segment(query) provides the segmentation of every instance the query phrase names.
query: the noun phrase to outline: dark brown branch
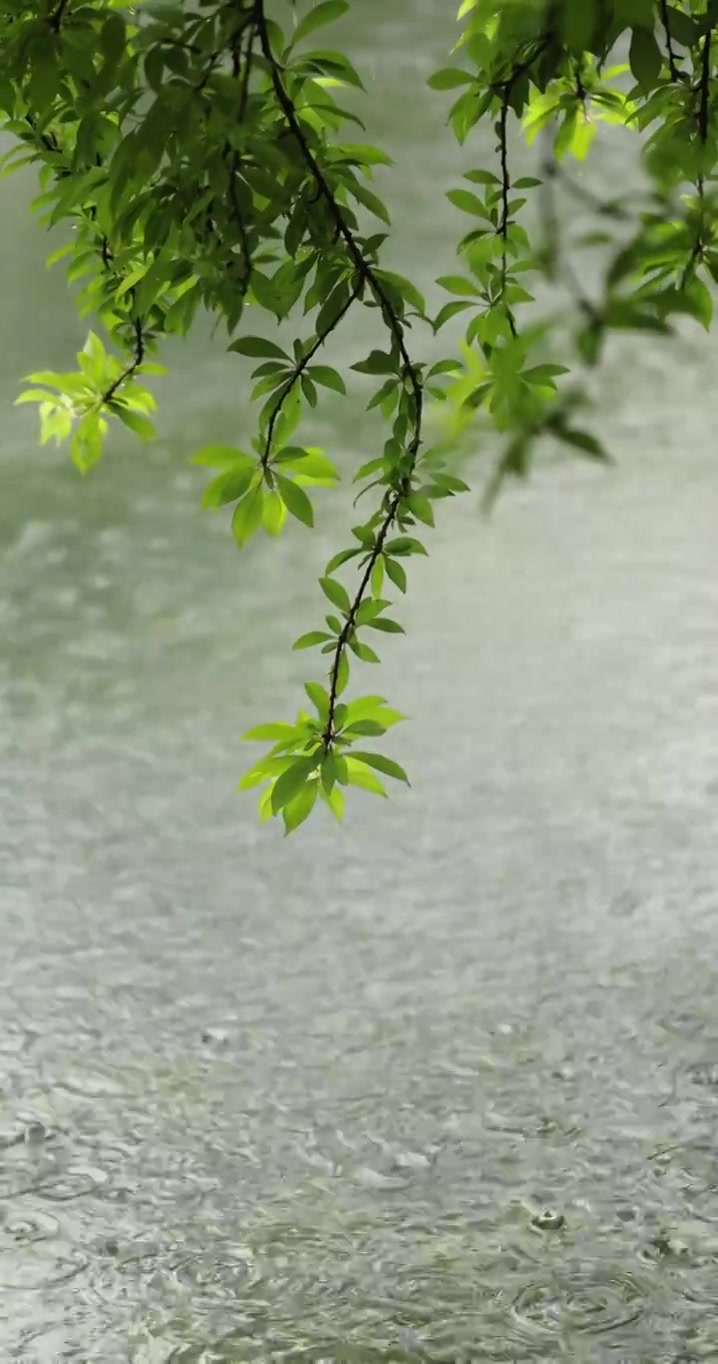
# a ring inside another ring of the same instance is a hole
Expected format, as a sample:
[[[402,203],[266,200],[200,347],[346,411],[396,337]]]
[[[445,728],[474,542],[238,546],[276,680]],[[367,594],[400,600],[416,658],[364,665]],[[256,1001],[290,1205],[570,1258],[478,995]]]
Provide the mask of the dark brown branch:
[[[670,74],[673,81],[681,82],[685,79],[684,74],[680,70],[677,64],[677,57],[673,45],[672,34],[670,25],[668,5],[668,0],[660,0],[660,8],[661,22],[665,33],[666,45]]]
[[[49,18],[49,24],[51,29],[56,33],[60,32],[65,11],[70,0],[58,0],[58,3]]]
[[[516,325],[511,308],[504,302],[507,285],[508,265],[509,197],[511,188],[510,172],[508,162],[508,95],[505,95],[502,101],[499,123],[499,147],[501,163],[501,216],[498,229],[498,234],[502,240],[501,273],[501,293],[510,329],[513,336],[517,335]]]

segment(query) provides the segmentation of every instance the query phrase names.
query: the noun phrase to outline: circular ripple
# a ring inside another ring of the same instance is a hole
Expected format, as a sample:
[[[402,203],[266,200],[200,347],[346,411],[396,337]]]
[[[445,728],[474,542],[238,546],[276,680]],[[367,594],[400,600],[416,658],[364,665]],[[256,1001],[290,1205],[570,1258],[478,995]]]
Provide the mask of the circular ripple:
[[[512,1317],[521,1335],[535,1339],[536,1332],[564,1336],[569,1333],[601,1334],[624,1328],[641,1318],[648,1305],[648,1290],[637,1276],[610,1270],[597,1275],[579,1270],[567,1278],[557,1277],[551,1281],[526,1283],[520,1290],[512,1304]]]
[[[58,1235],[59,1223],[55,1217],[40,1211],[23,1208],[20,1212],[6,1214],[0,1220],[0,1254],[12,1250],[19,1245],[48,1239]]]

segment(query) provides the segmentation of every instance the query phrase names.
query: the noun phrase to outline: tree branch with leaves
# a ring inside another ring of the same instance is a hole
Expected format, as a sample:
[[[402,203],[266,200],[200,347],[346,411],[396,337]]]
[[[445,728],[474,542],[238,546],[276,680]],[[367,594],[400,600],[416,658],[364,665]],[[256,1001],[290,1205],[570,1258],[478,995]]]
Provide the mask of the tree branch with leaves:
[[[451,468],[451,438],[427,443],[427,404],[449,415],[448,430],[471,451],[496,431],[502,444],[485,495],[490,504],[509,478],[527,478],[544,438],[583,458],[608,459],[599,439],[576,418],[586,403],[587,377],[613,331],[672,333],[672,316],[683,313],[709,326],[718,271],[716,2],[707,0],[461,0],[458,38],[446,31],[451,58],[429,81],[442,122],[441,92],[451,92],[448,127],[469,156],[475,132],[490,127],[494,154],[469,167],[447,198],[470,223],[455,245],[457,263],[437,278],[448,299],[433,317],[414,283],[382,264],[391,217],[372,185],[374,169],[391,163],[383,149],[349,138],[358,117],[341,103],[347,89],[362,99],[362,79],[347,53],[325,46],[325,33],[359,0],[320,0],[297,9],[267,0],[204,0],[199,8],[106,0],[7,0],[0,4],[0,111],[13,143],[3,167],[38,166],[41,192],[34,206],[48,225],[73,229],[52,259],[66,258],[68,283],[82,282],[78,306],[94,323],[74,372],[37,371],[17,401],[39,405],[41,441],[65,442],[83,474],[99,458],[112,419],[150,440],[155,400],[145,378],[164,371],[154,357],[166,336],[187,334],[200,308],[225,323],[229,350],[251,362],[256,424],[246,449],[211,444],[191,456],[213,472],[202,498],[207,508],[231,507],[232,536],[240,550],[260,529],[276,537],[290,518],[313,526],[312,486],[334,486],[341,473],[330,455],[301,439],[301,421],[325,390],[345,396],[351,371],[375,381],[368,404],[385,422],[384,442],[354,475],[361,496],[374,497],[373,508],[326,565],[319,584],[330,610],[293,648],[317,648],[326,661],[321,679],[305,683],[307,701],[292,722],[270,721],[244,736],[270,745],[239,785],[259,788],[261,817],[281,816],[290,832],[322,801],[341,819],[349,786],[385,795],[384,777],[407,781],[404,769],[373,746],[402,717],[381,695],[349,693],[357,666],[380,662],[368,639],[402,632],[390,596],[407,592],[410,558],[427,553],[422,536],[442,501],[467,489]],[[566,161],[584,162],[604,121],[641,135],[646,187],[604,202],[566,169]],[[589,297],[571,262],[582,241],[573,237],[556,198],[562,187],[599,220],[607,259],[600,291]],[[370,352],[343,371],[325,360],[330,340],[356,309],[368,309],[376,331]],[[257,314],[284,323],[301,313],[312,321],[286,348],[246,325]],[[430,362],[422,357],[445,325],[461,316],[466,323],[461,351]],[[532,280],[566,282],[569,298],[537,317]],[[514,175],[512,141],[518,136],[537,150],[535,175]],[[539,212],[522,210],[537,190]]]

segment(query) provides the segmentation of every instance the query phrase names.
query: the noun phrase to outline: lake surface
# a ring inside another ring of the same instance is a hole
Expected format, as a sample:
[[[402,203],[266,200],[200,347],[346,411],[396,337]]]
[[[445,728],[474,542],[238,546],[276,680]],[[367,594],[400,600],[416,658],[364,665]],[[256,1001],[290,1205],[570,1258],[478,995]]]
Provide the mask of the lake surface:
[[[235,553],[224,522],[198,510],[202,481],[185,459],[200,442],[245,433],[247,416],[241,372],[207,333],[172,351],[172,376],[161,384],[161,438],[151,452],[120,442],[86,481],[61,451],[38,451],[32,418],[11,406],[20,376],[34,366],[67,366],[82,336],[58,274],[45,272],[46,240],[27,220],[28,181],[3,184],[0,717],[0,1358],[24,1364],[289,1360],[349,1364],[473,1361],[680,1364],[718,1358],[718,513],[716,346],[692,330],[675,350],[631,341],[606,369],[602,428],[618,461],[612,473],[562,466],[509,493],[487,525],[470,495],[446,510],[401,614],[409,635],[385,653],[379,689],[413,718],[391,740],[414,785],[387,804],[356,795],[342,830],[318,818],[286,845],[278,828],[258,828],[252,798],[233,793],[246,756],[236,739],[252,723],[294,712],[307,661],[288,647],[321,607],[314,579],[351,518],[341,498],[322,503],[321,528]],[[381,20],[377,4],[364,67],[371,85],[372,126],[402,161],[385,183],[410,236],[395,252],[421,284],[446,269],[460,224],[441,196],[473,155],[448,149],[433,97],[415,91],[449,45],[439,6],[403,6],[399,20]],[[372,453],[372,432],[339,406],[327,410],[320,436],[350,466]],[[599,150],[596,174],[631,175],[611,142]],[[343,335],[342,356],[359,359],[364,336]],[[373,690],[377,678],[365,668],[356,685]]]

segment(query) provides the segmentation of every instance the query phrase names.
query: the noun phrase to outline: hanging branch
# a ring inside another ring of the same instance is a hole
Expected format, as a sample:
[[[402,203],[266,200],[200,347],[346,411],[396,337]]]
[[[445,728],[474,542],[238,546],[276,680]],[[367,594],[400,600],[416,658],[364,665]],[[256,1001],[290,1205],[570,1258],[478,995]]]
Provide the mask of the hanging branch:
[[[551,40],[551,34],[544,34],[533,47],[529,55],[519,61],[512,69],[508,77],[495,87],[501,98],[501,104],[498,121],[500,166],[501,170],[501,214],[497,231],[502,240],[501,271],[501,294],[505,296],[508,273],[508,234],[510,223],[509,203],[511,188],[511,180],[508,151],[508,119],[513,91],[518,81],[531,67],[546,48]],[[506,314],[512,336],[517,337],[517,330],[514,316],[510,307],[506,306]]]
[[[334,739],[334,719],[338,700],[341,663],[356,626],[356,617],[370,583],[372,571],[382,553],[388,535],[411,488],[411,479],[421,443],[423,404],[423,386],[405,343],[402,325],[378,276],[364,255],[308,142],[291,99],[285,87],[278,62],[273,53],[262,0],[257,0],[256,17],[262,52],[270,70],[273,89],[288,126],[334,223],[338,238],[342,240],[361,284],[366,285],[378,303],[384,320],[403,365],[403,378],[409,383],[412,397],[412,430],[405,447],[406,459],[387,504],[361,579],[335,645],[329,679],[329,704],[323,736],[325,753],[329,751]]]

